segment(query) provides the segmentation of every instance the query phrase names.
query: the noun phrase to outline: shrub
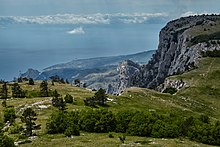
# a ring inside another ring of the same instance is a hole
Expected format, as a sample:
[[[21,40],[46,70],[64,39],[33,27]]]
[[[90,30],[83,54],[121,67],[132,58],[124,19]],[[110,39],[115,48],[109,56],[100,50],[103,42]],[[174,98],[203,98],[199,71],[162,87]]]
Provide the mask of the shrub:
[[[7,107],[4,111],[4,122],[10,121],[8,122],[13,123],[15,122],[16,115],[15,112],[15,109],[12,107],[8,108]]]
[[[125,133],[128,128],[128,125],[130,122],[135,113],[130,111],[120,111],[122,112],[118,112],[115,117],[116,119],[116,132],[118,132]]]
[[[150,113],[137,112],[131,120],[128,126],[127,133],[131,135],[144,136],[151,136],[152,129],[154,122],[158,119],[155,116]]]
[[[72,125],[69,125],[66,129],[64,133],[66,137],[67,136],[70,137],[72,135],[79,136],[80,135],[79,126],[78,126],[73,123],[70,124]]]
[[[3,134],[4,133],[0,133],[0,146],[3,147],[15,147],[13,139],[9,137],[8,136]]]
[[[17,134],[21,132],[22,130],[23,132],[23,130],[22,126],[18,125],[19,124],[15,124],[9,128],[9,133],[12,134]]]
[[[67,135],[69,133],[72,135],[77,135],[77,128],[79,128],[78,123],[78,118],[79,116],[77,112],[71,112],[59,111],[55,111],[51,116],[47,122],[46,125],[47,132],[50,134],[63,133],[66,131]],[[68,130],[65,129],[69,128],[68,129]],[[76,134],[71,134],[74,133]]]
[[[115,118],[112,112],[104,109],[99,109],[97,110],[92,110],[84,111],[80,113],[80,120],[79,124],[80,124],[82,130],[89,132],[95,132],[99,133],[104,132],[102,133],[110,132],[114,131],[116,123]]]
[[[69,94],[67,94],[64,98],[65,102],[68,103],[73,103],[73,97]]]
[[[170,87],[166,88],[163,92],[163,93],[167,93],[174,94],[177,92],[177,89],[172,87]]]

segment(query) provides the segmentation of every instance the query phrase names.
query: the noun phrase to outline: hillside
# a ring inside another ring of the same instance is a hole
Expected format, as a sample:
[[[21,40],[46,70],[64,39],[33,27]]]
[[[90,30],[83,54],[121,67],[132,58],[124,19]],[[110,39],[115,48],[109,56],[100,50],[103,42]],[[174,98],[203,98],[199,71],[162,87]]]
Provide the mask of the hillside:
[[[172,114],[179,115],[183,118],[190,116],[199,116],[202,114],[206,114],[210,116],[212,121],[220,120],[220,115],[219,111],[220,107],[218,98],[220,86],[219,84],[220,58],[211,58],[207,57],[200,60],[198,68],[189,72],[168,78],[174,80],[181,79],[188,84],[174,95],[166,94],[142,88],[137,88],[135,87],[127,89],[121,96],[113,96],[109,95],[108,107],[102,107],[115,113],[128,110],[133,111],[144,111],[155,112],[159,114],[165,114],[167,115]],[[51,114],[57,109],[51,105],[51,97],[32,97],[30,98],[24,98],[10,99],[7,101],[8,105],[14,106],[18,117],[22,114],[22,109],[31,106],[37,113],[37,124],[42,124],[41,130],[37,131],[38,138],[31,141],[33,142],[20,145],[23,146],[61,146],[65,141],[65,145],[68,146],[73,144],[77,146],[102,146],[102,144],[109,146],[119,146],[121,144],[117,136],[122,135],[119,133],[112,133],[116,137],[112,139],[108,137],[108,133],[92,133],[82,132],[80,136],[75,136],[72,138],[67,138],[63,135],[59,134],[50,135],[46,133],[46,123]],[[82,88],[74,87],[68,84],[62,84],[56,83],[53,87],[49,81],[49,90],[56,90],[64,97],[67,93],[73,96],[75,101],[73,104],[67,104],[68,111],[90,110],[90,107],[84,105],[83,100],[93,95],[94,93]],[[129,145],[138,143],[144,146],[147,145],[152,146],[156,145],[161,146],[165,145],[176,146],[192,146],[196,145],[203,146],[209,146],[190,141],[187,139],[162,139],[131,136],[127,136],[125,144]],[[39,88],[41,81],[35,81],[35,85],[31,86],[25,82],[20,84],[23,89],[29,91],[29,94],[35,91],[39,91]],[[0,106],[1,111],[1,116],[3,116],[3,107]],[[15,140],[19,135],[12,135],[11,135]],[[15,120],[20,124],[21,124],[19,117]],[[7,88],[12,89],[11,86]],[[9,92],[11,95],[11,90]]]
[[[160,36],[160,43],[158,49],[149,62],[145,65],[140,65],[130,60],[123,61],[118,67],[120,75],[117,87],[121,93],[119,96],[110,95],[106,95],[104,90],[92,91],[88,89],[61,83],[48,81],[48,93],[47,97],[42,95],[41,80],[35,81],[35,85],[29,85],[27,80],[19,84],[21,88],[15,87],[22,93],[25,98],[13,98],[12,89],[15,83],[7,83],[8,92],[7,107],[0,106],[0,116],[4,119],[5,110],[14,108],[16,116],[15,123],[8,128],[3,134],[7,134],[16,141],[27,141],[19,146],[27,146],[90,146],[92,147],[103,146],[201,146],[220,145],[220,101],[219,97],[220,93],[220,66],[218,28],[219,30],[219,16],[213,15],[181,18],[170,22],[162,29]],[[28,138],[22,135],[22,130],[12,133],[15,126],[25,126],[20,120],[20,117],[26,108],[32,108],[37,114],[36,124],[41,124],[41,128],[34,132],[38,136],[35,138]],[[70,74],[74,69],[68,68],[62,69],[63,64],[56,67],[48,68],[53,73],[66,71]],[[74,97],[73,103],[65,103],[63,99],[68,94]],[[86,78],[97,81],[94,77],[98,73],[95,72]],[[105,78],[115,74],[110,72],[108,74],[104,74]],[[4,99],[0,99],[0,103],[5,102]],[[65,65],[71,67],[73,63]],[[4,90],[3,82],[0,85]],[[146,88],[155,88],[157,91],[150,89]]]
[[[109,84],[110,84],[114,85],[117,81],[115,80],[118,78],[118,74],[117,67],[119,63],[125,60],[131,60],[140,64],[144,64],[148,62],[152,56],[152,54],[156,51],[152,50],[150,51],[146,51],[134,54],[117,56],[105,57],[101,57],[86,59],[76,59],[70,62],[51,66],[44,69],[42,73],[37,72],[29,69],[26,73],[25,73],[20,76],[25,77],[32,78],[38,80],[50,79],[51,75],[52,76],[58,75],[61,78],[68,79],[69,82],[74,82],[75,79],[80,79],[82,83],[86,83],[88,87],[88,88],[93,89],[93,88],[97,89],[102,88],[107,89]],[[35,75],[38,74],[38,76]]]

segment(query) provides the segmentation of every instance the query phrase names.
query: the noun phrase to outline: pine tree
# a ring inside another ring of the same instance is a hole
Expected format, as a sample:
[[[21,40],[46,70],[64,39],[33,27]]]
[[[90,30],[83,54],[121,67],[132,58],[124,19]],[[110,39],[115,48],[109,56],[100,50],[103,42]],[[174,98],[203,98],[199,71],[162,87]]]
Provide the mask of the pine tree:
[[[79,79],[75,79],[74,82],[75,85],[79,87],[80,87],[80,83],[81,84]]]
[[[3,82],[2,88],[1,91],[1,98],[5,99],[5,101],[8,97],[8,93],[7,82]]]
[[[104,89],[100,88],[95,94],[94,96],[95,100],[97,100],[99,105],[105,105],[105,103],[107,99],[106,91]]]
[[[55,90],[53,93],[52,104],[53,106],[58,108],[60,110],[65,110],[66,103],[64,101],[62,97],[60,97],[60,94]]]
[[[29,85],[34,85],[34,81],[31,77],[29,80]]]
[[[48,89],[48,84],[46,80],[42,81],[42,83],[40,85],[40,92],[42,97],[48,97],[49,96]]]
[[[25,109],[21,117],[20,117],[22,122],[25,123],[26,127],[25,130],[25,134],[28,136],[32,136],[33,134],[33,130],[35,130],[40,129],[40,125],[36,125],[34,121],[35,121],[37,120],[36,115],[36,113],[31,109],[33,108],[29,108]]]
[[[12,97],[17,98],[24,98],[25,97],[25,93],[22,89],[18,83],[14,83],[12,89]]]

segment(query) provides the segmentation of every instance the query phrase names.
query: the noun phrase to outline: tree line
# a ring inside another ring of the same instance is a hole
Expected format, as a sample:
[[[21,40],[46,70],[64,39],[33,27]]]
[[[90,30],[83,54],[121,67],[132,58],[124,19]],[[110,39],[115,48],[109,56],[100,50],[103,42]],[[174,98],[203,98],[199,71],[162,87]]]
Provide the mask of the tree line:
[[[87,110],[70,112],[64,111],[57,111],[52,114],[48,120],[46,126],[48,135],[49,134],[63,133],[67,136],[76,135],[80,135],[80,131],[99,133],[115,132],[122,133],[133,136],[138,136],[160,138],[171,138],[186,137],[192,140],[208,144],[216,145],[220,145],[220,122],[211,123],[209,117],[205,115],[201,115],[200,117],[196,117],[190,116],[183,119],[181,116],[173,114],[168,115],[158,114],[154,112],[149,112],[135,111],[137,112],[129,111],[123,111],[116,113],[114,113],[105,109],[89,109]]]

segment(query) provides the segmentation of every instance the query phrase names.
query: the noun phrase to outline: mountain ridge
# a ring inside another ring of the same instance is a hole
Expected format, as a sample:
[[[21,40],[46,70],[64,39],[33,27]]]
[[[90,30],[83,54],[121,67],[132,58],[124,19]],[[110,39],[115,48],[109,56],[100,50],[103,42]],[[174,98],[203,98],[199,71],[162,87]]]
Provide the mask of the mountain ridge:
[[[193,16],[185,17],[175,20],[168,22],[166,26],[160,31],[158,48],[148,64],[143,65],[138,69],[139,71],[135,76],[122,73],[127,73],[123,68],[119,69],[121,74],[120,77],[127,77],[120,79],[117,89],[119,89],[119,93],[123,91],[126,87],[130,87],[134,86],[155,89],[161,84],[162,84],[167,77],[174,75],[183,73],[192,69],[196,68],[198,63],[198,59],[202,57],[202,52],[217,50],[220,50],[220,44],[218,41],[220,37],[218,36],[213,39],[210,37],[214,36],[212,34],[220,31],[220,15],[202,15],[198,16]],[[196,43],[192,44],[193,40],[196,40]],[[199,37],[204,39],[194,39]],[[208,40],[203,38],[207,37]],[[130,81],[129,83],[126,81]]]
[[[97,89],[102,88],[107,89],[109,84],[113,84],[117,82],[119,73],[118,75],[117,67],[122,61],[127,60],[131,60],[140,64],[144,64],[148,62],[155,50],[148,50],[150,51],[146,51],[133,54],[105,57],[100,57],[85,59],[79,59],[70,61],[70,62],[58,64],[46,68],[36,77],[30,77],[39,80],[43,80],[47,79],[49,80],[51,76],[53,76],[57,75],[61,78],[67,79],[70,82],[74,82],[74,79],[80,79],[81,81],[82,82],[87,84],[88,88],[95,89],[93,88]],[[25,73],[21,75],[27,77],[29,73]]]

